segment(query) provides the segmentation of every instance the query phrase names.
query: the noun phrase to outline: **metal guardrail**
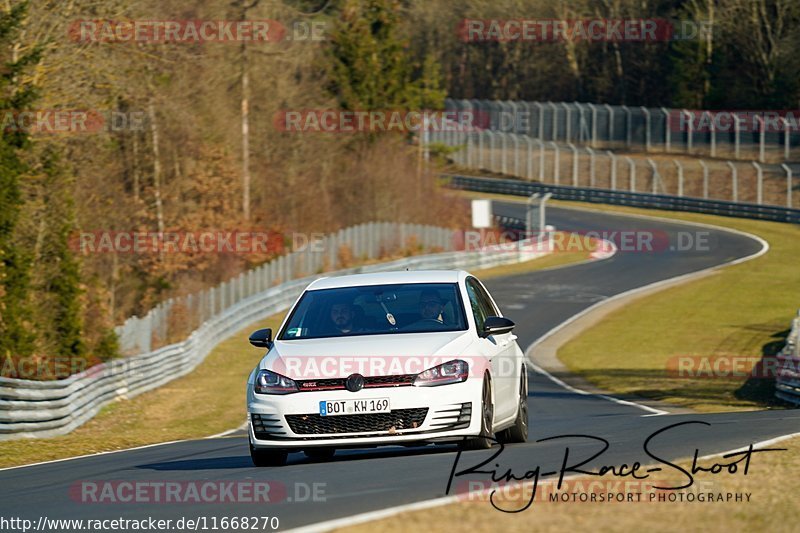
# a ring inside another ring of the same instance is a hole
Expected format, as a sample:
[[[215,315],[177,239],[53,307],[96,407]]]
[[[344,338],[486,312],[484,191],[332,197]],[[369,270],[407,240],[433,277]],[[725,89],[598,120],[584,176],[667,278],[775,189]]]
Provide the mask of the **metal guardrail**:
[[[776,380],[776,397],[794,404],[800,405],[800,311],[798,311],[798,316],[793,321],[790,333],[787,338],[786,344],[783,349],[778,355],[778,374]]]
[[[514,195],[527,197],[535,193],[552,193],[554,199],[619,205],[637,207],[712,214],[735,217],[794,223],[800,223],[800,209],[791,209],[783,207],[701,199],[658,194],[638,193],[579,187],[550,185],[546,184],[516,180],[454,175],[444,175],[449,181],[449,185],[454,188],[479,192]]]
[[[549,246],[545,241],[517,247],[495,246],[473,251],[454,251],[410,257],[389,262],[339,270],[288,281],[245,297],[210,317],[184,341],[144,353],[98,365],[66,379],[54,381],[40,381],[0,378],[0,440],[36,437],[48,437],[66,434],[89,420],[105,405],[117,399],[131,398],[186,374],[198,366],[216,345],[245,326],[288,307],[312,280],[324,276],[409,269],[479,269],[525,261],[547,253]],[[451,231],[444,229],[427,227],[429,234],[440,232],[439,239]],[[404,225],[395,224],[394,229]]]

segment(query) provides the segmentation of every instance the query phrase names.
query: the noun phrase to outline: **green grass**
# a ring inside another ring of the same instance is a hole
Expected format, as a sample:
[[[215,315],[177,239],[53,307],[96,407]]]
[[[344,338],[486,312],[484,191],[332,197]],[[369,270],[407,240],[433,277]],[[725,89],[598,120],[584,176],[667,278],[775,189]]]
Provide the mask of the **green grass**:
[[[750,356],[758,358],[775,354],[782,346],[791,322],[800,304],[800,226],[705,215],[602,206],[598,209],[654,215],[680,220],[707,223],[740,230],[760,236],[770,244],[770,251],[757,259],[722,269],[710,277],[665,290],[627,305],[561,348],[557,354],[568,368],[604,390],[660,400],[701,411],[752,409],[782,405],[774,399],[774,383],[767,379],[676,378],[666,371],[667,364],[674,356]]]

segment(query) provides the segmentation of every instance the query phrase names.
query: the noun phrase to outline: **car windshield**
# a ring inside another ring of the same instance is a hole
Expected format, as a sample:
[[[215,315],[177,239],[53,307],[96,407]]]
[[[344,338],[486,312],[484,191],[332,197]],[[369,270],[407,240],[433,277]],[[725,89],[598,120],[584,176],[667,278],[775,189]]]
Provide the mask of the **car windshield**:
[[[286,340],[383,334],[455,331],[467,329],[463,308],[457,284],[449,283],[415,283],[336,288],[307,291],[300,300],[279,336],[279,340]]]

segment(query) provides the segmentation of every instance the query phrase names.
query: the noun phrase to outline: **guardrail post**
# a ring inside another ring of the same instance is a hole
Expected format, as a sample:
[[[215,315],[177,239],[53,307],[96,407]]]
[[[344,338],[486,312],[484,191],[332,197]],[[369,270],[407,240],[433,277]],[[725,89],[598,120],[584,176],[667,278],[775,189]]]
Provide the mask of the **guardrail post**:
[[[727,164],[731,169],[732,189],[732,202],[738,202],[738,172],[736,166],[732,162],[728,161]]]
[[[649,111],[645,106],[640,106],[645,118],[645,153],[649,152],[651,147],[651,116]]]
[[[786,173],[787,186],[786,191],[786,203],[788,208],[793,208],[792,193],[792,184],[793,186],[792,172],[791,168],[785,163],[781,165],[783,169]]]
[[[628,163],[629,169],[629,190],[632,192],[636,192],[636,166],[634,160],[631,158],[626,156],[625,158]]]
[[[665,152],[670,154],[671,148],[671,132],[670,113],[668,109],[664,107],[661,107],[661,110],[664,115],[665,121],[665,129],[664,133],[665,137]]]
[[[678,190],[677,195],[681,198],[684,194],[684,170],[682,164],[676,159],[672,160],[676,166],[678,174]]]
[[[756,162],[752,162],[752,164],[755,168],[757,172],[757,204],[761,205],[763,202],[763,169],[761,165]]]
[[[590,156],[590,187],[595,187],[596,183],[595,152],[592,148],[586,147],[586,149]]]
[[[709,194],[709,170],[707,166],[703,160],[699,160],[699,163],[702,169],[703,173],[703,198],[708,200]]]
[[[610,186],[611,190],[617,190],[617,172],[616,157],[613,152],[609,150],[610,151],[606,151],[606,155],[610,158]]]
[[[571,149],[573,154],[572,161],[572,185],[576,187],[578,186],[579,159],[578,151],[574,144],[568,142],[567,146]]]

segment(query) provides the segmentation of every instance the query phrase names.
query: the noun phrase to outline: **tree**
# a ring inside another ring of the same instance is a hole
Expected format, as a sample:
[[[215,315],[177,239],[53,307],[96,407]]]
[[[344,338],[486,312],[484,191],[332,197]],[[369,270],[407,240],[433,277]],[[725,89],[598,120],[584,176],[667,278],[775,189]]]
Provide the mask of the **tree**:
[[[13,127],[4,129],[0,134],[0,356],[25,357],[33,351],[34,337],[27,321],[30,315],[27,302],[30,280],[30,256],[16,241],[16,229],[23,201],[19,181],[26,168],[17,152],[29,148],[28,138],[25,132]],[[18,58],[14,43],[26,14],[27,3],[20,3],[0,14],[0,48],[3,54],[5,69],[0,75],[0,108],[6,117],[27,108],[35,97],[32,87],[19,83],[20,74],[39,56],[37,50]]]

